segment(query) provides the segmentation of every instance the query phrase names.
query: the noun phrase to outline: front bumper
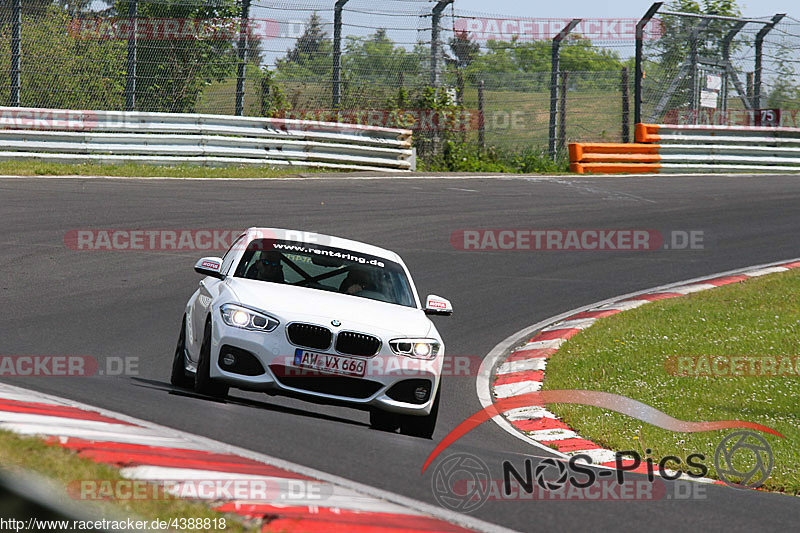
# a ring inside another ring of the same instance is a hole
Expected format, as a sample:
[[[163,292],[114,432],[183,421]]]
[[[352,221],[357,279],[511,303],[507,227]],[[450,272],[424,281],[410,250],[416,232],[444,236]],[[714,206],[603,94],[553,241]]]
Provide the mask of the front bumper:
[[[366,370],[363,378],[308,372],[294,365],[294,352],[299,348],[288,341],[283,323],[271,332],[250,331],[229,326],[219,321],[213,321],[210,364],[210,377],[241,389],[293,396],[320,403],[341,404],[365,410],[377,409],[394,413],[424,416],[430,414],[439,385],[444,354],[443,344],[435,360],[424,361],[394,354],[385,339],[378,354],[371,357],[356,357],[366,362]],[[225,369],[219,360],[224,348],[231,347],[248,352],[258,360],[264,371],[255,375],[246,375]],[[422,403],[399,400],[407,396],[397,392],[422,383],[428,383],[429,391],[427,399]],[[332,349],[322,350],[303,348],[310,351],[338,356]]]

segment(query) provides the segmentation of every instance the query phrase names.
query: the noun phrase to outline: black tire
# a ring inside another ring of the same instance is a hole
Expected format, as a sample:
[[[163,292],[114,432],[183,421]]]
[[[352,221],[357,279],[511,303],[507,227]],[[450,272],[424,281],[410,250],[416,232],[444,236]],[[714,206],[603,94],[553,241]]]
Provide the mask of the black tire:
[[[211,322],[209,321],[205,325],[203,340],[198,360],[197,370],[194,381],[194,391],[201,394],[216,397],[224,397],[228,394],[229,386],[223,383],[218,382],[210,378],[211,336]]]
[[[186,316],[184,315],[178,341],[173,359],[170,382],[172,385],[183,388],[192,388],[194,383],[193,378],[186,373],[185,366],[185,349],[186,327]]]
[[[400,426],[400,417],[396,414],[376,409],[370,411],[370,425],[373,429],[390,432],[395,432]]]
[[[420,438],[431,439],[433,435],[438,417],[441,389],[441,384],[440,382],[430,414],[425,416],[403,415],[400,421],[400,432],[403,434]]]

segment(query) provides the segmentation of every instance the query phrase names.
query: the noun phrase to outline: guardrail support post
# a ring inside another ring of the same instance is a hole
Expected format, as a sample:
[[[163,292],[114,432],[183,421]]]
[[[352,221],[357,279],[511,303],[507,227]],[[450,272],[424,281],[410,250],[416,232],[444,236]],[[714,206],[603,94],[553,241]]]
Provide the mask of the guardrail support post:
[[[432,10],[431,19],[431,86],[438,90],[440,83],[439,59],[440,53],[440,26],[441,14],[446,6],[454,2],[454,0],[439,0]]]
[[[239,30],[239,38],[237,46],[238,62],[235,108],[235,116],[243,116],[247,53],[249,26],[249,18],[250,0],[242,0]]]
[[[135,111],[136,74],[137,66],[138,16],[138,0],[129,0],[128,11],[128,17],[133,26],[128,42],[127,52],[126,75],[125,98],[125,107],[126,111]]]
[[[11,47],[10,96],[9,105],[13,107],[20,107],[21,71],[21,0],[13,0],[12,5],[12,18],[11,22],[12,26]]]
[[[549,155],[554,161],[557,157],[556,148],[556,122],[558,103],[558,77],[560,69],[560,44],[582,19],[572,19],[559,33],[554,36],[551,47],[551,69],[550,92],[549,140]]]
[[[771,22],[763,27],[757,34],[755,42],[755,68],[754,97],[753,109],[761,109],[762,66],[763,42],[766,36],[775,26],[780,20],[786,16],[785,14],[777,14],[772,17]]]
[[[630,133],[629,124],[630,120],[629,107],[629,75],[627,67],[622,67],[621,72],[621,82],[622,104],[622,122],[621,126],[622,138],[622,142],[626,143],[630,142]]]
[[[662,6],[664,2],[654,2],[642,18],[636,23],[635,48],[634,99],[634,123],[641,123],[642,91],[643,65],[643,50],[644,28],[648,24],[655,14]]]
[[[348,0],[336,0],[334,7],[333,47],[332,88],[332,106],[335,110],[339,109],[341,102],[341,40],[342,18],[342,9]]]

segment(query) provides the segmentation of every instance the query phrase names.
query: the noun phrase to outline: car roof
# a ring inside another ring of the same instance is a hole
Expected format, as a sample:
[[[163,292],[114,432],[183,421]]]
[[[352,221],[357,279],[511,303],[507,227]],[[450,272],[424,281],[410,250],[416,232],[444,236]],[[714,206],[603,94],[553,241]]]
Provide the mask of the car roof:
[[[251,227],[246,230],[246,233],[251,234],[250,239],[255,238],[270,238],[307,243],[312,244],[316,244],[368,254],[403,264],[399,255],[392,251],[365,243],[349,239],[328,235],[300,230],[260,227]],[[262,236],[253,235],[261,232]]]

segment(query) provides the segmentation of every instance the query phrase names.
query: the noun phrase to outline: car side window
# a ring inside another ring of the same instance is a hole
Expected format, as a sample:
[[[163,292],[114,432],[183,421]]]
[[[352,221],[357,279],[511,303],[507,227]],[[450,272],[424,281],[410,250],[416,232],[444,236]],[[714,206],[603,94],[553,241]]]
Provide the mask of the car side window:
[[[243,240],[244,236],[243,235],[236,239],[224,256],[220,271],[222,273],[227,275],[229,269],[235,257],[238,250],[238,244]]]

